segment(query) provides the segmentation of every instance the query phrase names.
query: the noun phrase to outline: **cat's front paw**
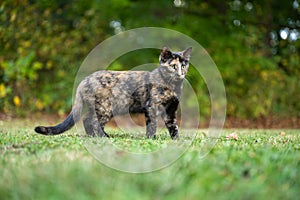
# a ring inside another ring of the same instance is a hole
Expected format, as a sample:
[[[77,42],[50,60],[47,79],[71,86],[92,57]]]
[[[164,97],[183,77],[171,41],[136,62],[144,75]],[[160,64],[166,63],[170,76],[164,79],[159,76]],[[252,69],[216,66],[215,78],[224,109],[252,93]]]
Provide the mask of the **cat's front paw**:
[[[179,137],[178,130],[177,130],[170,132],[171,139],[175,140],[178,139],[179,139]]]
[[[174,140],[180,139],[179,138],[179,134],[178,133],[174,135],[171,135],[171,139]]]
[[[156,139],[156,134],[146,134],[147,138],[150,139]]]

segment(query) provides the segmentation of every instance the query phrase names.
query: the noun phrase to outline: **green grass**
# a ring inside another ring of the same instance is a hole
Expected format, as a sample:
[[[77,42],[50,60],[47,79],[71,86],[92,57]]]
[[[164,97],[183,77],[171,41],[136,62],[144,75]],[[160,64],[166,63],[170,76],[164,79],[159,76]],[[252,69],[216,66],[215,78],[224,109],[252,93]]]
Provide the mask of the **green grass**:
[[[202,141],[206,139],[204,134],[199,135],[184,155],[171,165],[161,170],[144,174],[133,174],[121,172],[107,167],[100,163],[90,155],[84,146],[84,142],[89,138],[76,134],[74,129],[62,135],[51,137],[42,136],[34,133],[32,129],[36,122],[17,123],[13,122],[0,122],[0,145],[1,149],[0,172],[0,199],[297,199],[300,195],[300,130],[284,130],[285,134],[281,134],[282,130],[224,130],[216,145],[204,159],[199,159]],[[165,146],[170,140],[164,132],[157,140],[148,140],[140,136],[124,135],[115,130],[111,130],[114,136],[110,140],[119,147],[133,152],[140,149],[144,152],[154,151]],[[226,135],[234,131],[238,133],[238,140],[227,140]]]

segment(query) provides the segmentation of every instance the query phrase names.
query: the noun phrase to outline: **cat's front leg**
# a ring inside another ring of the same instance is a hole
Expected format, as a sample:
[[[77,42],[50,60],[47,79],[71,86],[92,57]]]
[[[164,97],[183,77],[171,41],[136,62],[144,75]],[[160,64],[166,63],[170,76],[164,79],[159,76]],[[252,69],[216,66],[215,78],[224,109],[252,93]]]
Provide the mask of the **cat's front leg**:
[[[176,139],[179,138],[178,129],[177,121],[175,117],[171,117],[170,119],[170,116],[167,116],[165,120],[165,124],[167,128],[172,139]]]
[[[168,130],[170,135],[172,139],[176,139],[179,138],[178,127],[176,116],[178,106],[179,102],[176,98],[175,100],[170,102],[165,108],[165,112],[162,113],[162,117]]]
[[[154,105],[149,104],[146,108],[145,116],[146,122],[146,135],[148,138],[152,138],[154,139],[156,138],[157,120],[157,107]]]

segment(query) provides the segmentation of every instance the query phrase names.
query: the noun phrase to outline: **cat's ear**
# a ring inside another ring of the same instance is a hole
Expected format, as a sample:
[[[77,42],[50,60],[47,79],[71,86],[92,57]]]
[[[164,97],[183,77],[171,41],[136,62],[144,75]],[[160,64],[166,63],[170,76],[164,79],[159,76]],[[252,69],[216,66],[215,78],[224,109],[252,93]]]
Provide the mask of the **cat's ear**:
[[[159,59],[160,62],[166,62],[171,56],[172,58],[172,53],[170,49],[166,46],[165,46],[161,49],[161,53]]]
[[[192,49],[192,47],[190,47],[188,48],[182,52],[183,57],[187,60],[191,59],[190,58],[190,56]]]
[[[166,46],[163,46],[161,50],[161,52],[171,52],[170,48]]]

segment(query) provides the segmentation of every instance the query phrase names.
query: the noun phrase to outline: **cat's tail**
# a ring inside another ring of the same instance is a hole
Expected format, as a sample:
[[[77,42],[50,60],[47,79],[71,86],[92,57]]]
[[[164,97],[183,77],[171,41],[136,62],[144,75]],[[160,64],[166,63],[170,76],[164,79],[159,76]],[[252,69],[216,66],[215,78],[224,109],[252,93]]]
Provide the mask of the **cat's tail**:
[[[34,129],[37,133],[45,135],[57,135],[62,133],[68,130],[73,127],[76,122],[79,121],[81,114],[83,106],[83,103],[81,95],[78,93],[77,92],[75,99],[73,107],[71,112],[63,122],[55,126],[51,126],[47,127],[43,126],[38,126]]]

